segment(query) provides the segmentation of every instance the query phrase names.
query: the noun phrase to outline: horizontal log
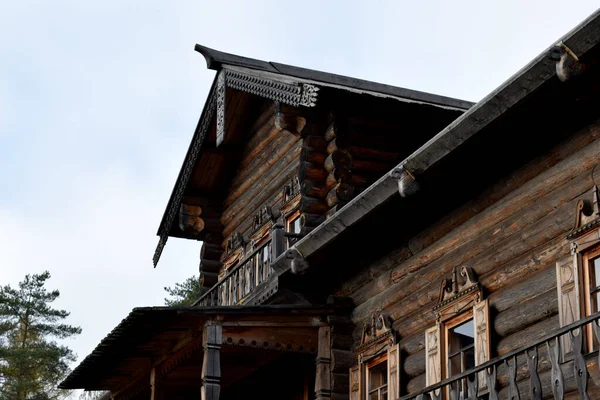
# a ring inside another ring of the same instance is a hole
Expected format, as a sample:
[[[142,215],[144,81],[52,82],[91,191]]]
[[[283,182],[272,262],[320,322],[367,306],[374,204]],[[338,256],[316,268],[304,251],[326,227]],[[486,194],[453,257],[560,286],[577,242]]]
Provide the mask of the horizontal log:
[[[353,168],[353,163],[352,156],[347,152],[343,150],[337,150],[332,153],[325,159],[324,166],[327,172],[330,173],[337,168],[344,168],[349,169]]]
[[[325,139],[323,137],[319,136],[309,135],[311,136],[305,136],[303,139],[303,145],[302,143],[303,148],[318,149],[326,152],[327,147],[327,143]]]
[[[189,214],[190,210],[182,204],[179,215],[179,227],[182,232],[195,237],[204,231],[219,231],[223,228],[220,222],[217,218],[205,218]]]
[[[308,197],[325,198],[327,194],[327,189],[322,181],[303,180],[301,184],[301,189],[302,193]]]
[[[401,154],[397,152],[392,152],[368,147],[364,147],[368,144],[361,146],[355,145],[352,141],[345,138],[337,138],[329,142],[327,148],[327,153],[332,153],[339,149],[344,149],[349,152],[354,159],[373,160],[390,161],[397,162],[400,158]]]
[[[326,197],[326,201],[329,207],[331,207],[341,202],[346,202],[352,199],[354,192],[354,188],[350,184],[344,183],[340,183],[333,188],[328,192]]]
[[[224,250],[223,249],[220,245],[216,245],[204,242],[203,243],[201,248],[200,255],[201,259],[206,259],[219,260]]]
[[[229,207],[224,210],[221,220],[224,226],[223,236],[227,237],[245,220],[250,221],[250,217],[261,205],[268,198],[273,195],[279,195],[283,187],[291,178],[298,168],[298,157],[301,148],[298,142],[295,147],[282,158],[262,176],[260,184],[254,185]]]
[[[316,164],[323,165],[325,160],[327,156],[327,153],[321,150],[317,150],[310,148],[303,148],[300,157],[301,161],[303,161]]]
[[[325,181],[326,187],[330,189],[336,185],[341,182],[349,182],[352,184],[351,180],[352,178],[352,173],[350,172],[350,168],[336,168],[328,174]]]
[[[345,372],[347,373],[349,369],[356,361],[352,352],[347,350],[331,349],[331,368],[332,372]]]
[[[328,204],[322,199],[314,198],[303,196],[301,196],[300,205],[300,209],[301,213],[318,214],[322,214],[326,213],[329,209]]]
[[[239,169],[243,169],[259,154],[270,144],[272,140],[280,134],[281,130],[274,125],[274,115],[272,115],[264,124],[250,134],[249,139],[245,147],[242,158],[238,167]]]
[[[404,359],[403,364],[403,369],[406,376],[410,378],[417,377],[422,374],[424,374],[426,370],[425,359],[425,351],[424,349],[415,353],[407,355]],[[423,334],[424,337],[424,331]]]
[[[292,115],[288,115],[282,112],[277,112],[275,115],[274,125],[282,131],[287,131],[295,135],[300,135],[302,132],[306,124],[306,118],[299,116]]]
[[[556,288],[540,295],[530,301],[509,309],[498,314],[493,321],[494,332],[501,337],[516,333],[537,322],[546,319],[551,316],[558,314],[558,302]]]
[[[298,172],[300,182],[307,180],[322,182],[326,179],[327,173],[322,165],[305,162],[300,162],[299,174]]]
[[[360,172],[377,173],[381,173],[386,172],[390,170],[394,167],[394,163],[389,162],[387,163],[365,160],[353,158],[352,161],[352,165],[351,169],[353,173],[355,172],[362,173]]]
[[[314,214],[304,213],[300,215],[301,221],[301,226],[306,227],[315,227],[319,225],[323,222],[325,221],[325,219],[324,215],[318,214]]]
[[[534,207],[528,207],[510,215],[498,225],[490,227],[468,242],[463,241],[461,236],[452,241],[453,246],[450,250],[445,239],[431,250],[435,252],[440,248],[446,248],[448,252],[428,264],[423,264],[423,259],[429,259],[429,251],[416,255],[392,270],[392,278],[395,282],[402,283],[403,291],[386,288],[384,292],[380,293],[369,288],[363,288],[359,293],[355,293],[353,297],[358,306],[354,314],[361,315],[361,311],[371,307],[384,309],[413,293],[415,287],[422,287],[422,281],[439,283],[439,279],[453,268],[468,263],[481,275],[539,245],[552,239],[549,232],[554,232],[555,237],[566,233],[570,227],[570,216],[567,209],[577,196],[591,186],[590,177],[583,175],[568,183],[564,184],[544,198],[537,198]],[[466,225],[478,231],[480,226],[471,226],[470,220]],[[527,226],[532,226],[526,235],[524,233]],[[429,294],[436,290],[430,285]],[[481,265],[483,259],[487,261],[485,267]],[[381,284],[388,285],[391,283],[387,280]],[[369,299],[364,304],[360,304],[363,299]],[[471,232],[463,232],[464,235],[470,236]],[[486,224],[478,218],[479,224]],[[463,225],[457,229],[462,231]],[[479,259],[474,257],[479,255]]]
[[[331,387],[333,393],[342,393],[348,395],[349,389],[349,374],[347,370],[346,373],[338,372],[340,373],[332,373],[332,389]],[[334,399],[339,400],[339,396],[335,396]]]
[[[200,286],[209,288],[214,286],[218,281],[218,273],[216,272],[209,272],[201,271],[200,274]]]
[[[229,206],[251,187],[255,185],[270,168],[271,168],[291,150],[298,142],[298,138],[285,132],[281,132],[272,142],[271,146],[255,156],[251,163],[242,169],[239,170],[231,185],[231,189],[224,202],[225,207]]]
[[[201,271],[210,272],[219,272],[223,264],[218,260],[205,259],[201,259],[200,264],[200,269]]]

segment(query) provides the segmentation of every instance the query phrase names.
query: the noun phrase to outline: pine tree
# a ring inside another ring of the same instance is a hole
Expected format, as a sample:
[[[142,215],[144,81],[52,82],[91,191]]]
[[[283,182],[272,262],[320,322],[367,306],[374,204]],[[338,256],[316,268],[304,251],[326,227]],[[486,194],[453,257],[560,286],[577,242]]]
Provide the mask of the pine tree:
[[[202,295],[202,289],[199,280],[196,276],[189,277],[182,283],[176,283],[174,287],[164,287],[164,289],[172,298],[165,298],[165,305],[170,306],[182,306],[191,305]]]
[[[49,291],[44,287],[46,282],[51,277],[48,271],[41,274],[26,275],[24,280],[18,284],[16,289],[8,285],[0,288],[0,400],[52,400],[65,395],[55,388],[69,371],[69,362],[75,361],[75,355],[68,347],[57,344],[53,339],[63,339],[81,333],[81,328],[61,323],[69,314],[66,310],[53,309],[50,304],[60,296],[59,290]]]

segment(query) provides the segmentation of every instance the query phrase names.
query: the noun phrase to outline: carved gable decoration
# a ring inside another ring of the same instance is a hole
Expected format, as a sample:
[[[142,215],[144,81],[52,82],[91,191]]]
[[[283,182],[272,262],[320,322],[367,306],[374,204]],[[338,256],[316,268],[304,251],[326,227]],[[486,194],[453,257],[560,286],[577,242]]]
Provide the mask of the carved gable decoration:
[[[244,249],[245,242],[243,236],[240,232],[233,232],[227,241],[226,248],[224,254],[223,263],[226,269],[233,265],[240,259],[243,257]]]
[[[269,232],[275,220],[274,214],[270,206],[264,206],[255,214],[253,218],[252,231],[250,238],[253,242],[259,241],[266,236]]]
[[[585,199],[587,200],[580,199],[577,203],[576,207],[574,227],[568,235],[567,239],[571,240],[583,235],[591,230],[600,226],[599,198],[598,187],[593,186],[591,199]]]
[[[390,321],[382,314],[379,312],[371,316],[371,320],[363,325],[363,332],[361,338],[361,343],[356,350],[359,356],[359,360],[364,360],[382,353],[382,352],[387,350],[388,347],[396,344],[396,337],[391,327]]]
[[[482,298],[481,287],[472,269],[463,265],[460,269],[454,268],[451,277],[443,280],[441,286],[437,305],[433,308],[437,321],[442,321],[472,307],[474,303],[479,302]]]

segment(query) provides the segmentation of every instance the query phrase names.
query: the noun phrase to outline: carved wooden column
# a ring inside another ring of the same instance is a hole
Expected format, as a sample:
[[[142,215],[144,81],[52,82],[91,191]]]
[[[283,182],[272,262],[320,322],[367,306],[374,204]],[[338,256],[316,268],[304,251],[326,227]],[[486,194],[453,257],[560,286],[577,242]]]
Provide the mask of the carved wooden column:
[[[327,326],[328,327],[320,327],[318,333],[318,349],[316,361],[316,371],[315,388],[316,400],[331,399],[331,328]]]
[[[220,360],[220,351],[222,340],[222,326],[216,321],[210,321],[206,323],[204,330],[203,343],[204,354],[203,352],[202,379],[201,400],[218,400],[220,393],[220,379],[221,375]]]

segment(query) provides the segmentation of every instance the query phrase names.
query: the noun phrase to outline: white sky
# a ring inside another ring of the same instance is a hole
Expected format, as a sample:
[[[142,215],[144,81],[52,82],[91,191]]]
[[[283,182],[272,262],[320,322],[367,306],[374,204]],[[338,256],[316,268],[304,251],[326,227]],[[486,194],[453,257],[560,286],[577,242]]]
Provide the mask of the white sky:
[[[83,327],[83,334],[67,343],[83,358],[136,306],[163,305],[164,288],[198,272],[200,243],[171,238],[156,270],[150,263],[157,240],[155,234],[215,73],[206,69],[204,58],[193,50],[195,42],[236,54],[332,72],[477,102],[594,11],[598,1],[519,0],[483,1],[229,1],[17,1],[0,1],[0,284],[16,284],[27,273],[52,272],[49,287],[62,291],[57,305],[72,312],[68,322]]]

